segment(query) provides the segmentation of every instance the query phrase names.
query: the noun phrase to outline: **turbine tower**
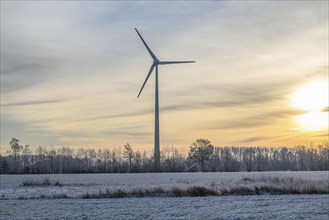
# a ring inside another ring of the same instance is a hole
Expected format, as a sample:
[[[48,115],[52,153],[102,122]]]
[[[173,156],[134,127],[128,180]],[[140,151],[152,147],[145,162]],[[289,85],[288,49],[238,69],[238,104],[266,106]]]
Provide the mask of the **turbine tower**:
[[[139,97],[145,85],[154,69],[155,67],[155,119],[155,123],[154,144],[154,160],[155,172],[159,172],[160,170],[160,146],[159,125],[159,107],[158,86],[158,65],[176,64],[189,63],[193,63],[196,61],[160,61],[154,54],[148,46],[136,28],[135,29],[136,31],[153,60],[153,64],[152,64],[144,82],[138,94],[137,98]]]

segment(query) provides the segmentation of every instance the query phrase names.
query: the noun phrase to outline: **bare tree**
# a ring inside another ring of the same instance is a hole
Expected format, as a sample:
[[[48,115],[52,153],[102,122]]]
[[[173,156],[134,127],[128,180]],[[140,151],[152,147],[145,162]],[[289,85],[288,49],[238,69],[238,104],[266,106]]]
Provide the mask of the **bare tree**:
[[[167,153],[162,153],[163,157],[160,162],[162,171],[169,172],[181,172],[188,171],[193,172],[202,169],[202,171],[268,171],[291,170],[299,171],[312,170],[329,170],[329,144],[324,144],[317,146],[298,146],[294,148],[282,147],[278,148],[270,147],[215,147],[206,139],[199,139],[191,145],[187,156],[172,147]],[[29,145],[23,146],[20,144],[18,139],[14,138],[10,141],[11,150],[7,152],[8,156],[2,156],[0,153],[0,173],[63,173],[84,173],[107,172],[111,173],[130,172],[154,172],[153,154],[149,152],[134,152],[129,143],[124,146],[123,151],[116,149],[112,150],[80,149],[76,151],[73,148],[65,147],[49,150],[45,147],[38,146],[35,152],[31,153]]]
[[[21,150],[22,152],[23,146],[19,143],[19,139],[13,138],[12,139],[9,143],[10,147],[11,145],[11,149],[14,159],[14,168],[16,173],[17,173],[18,167],[18,158],[20,154]]]
[[[50,149],[52,150],[47,151],[47,156],[50,160],[50,165],[51,173],[54,173],[54,159],[56,156],[56,151],[54,149]]]
[[[209,160],[211,156],[213,153],[214,147],[208,139],[197,139],[190,147],[189,156],[200,164],[203,172],[205,171],[205,165]]]
[[[127,172],[131,172],[132,168],[132,160],[134,157],[134,153],[132,148],[130,144],[128,142],[124,147],[123,156],[128,160],[129,164],[129,171]]]
[[[29,164],[31,156],[32,153],[30,149],[30,145],[27,144],[22,151],[23,167],[24,173],[30,173],[30,168],[31,170],[30,163]]]

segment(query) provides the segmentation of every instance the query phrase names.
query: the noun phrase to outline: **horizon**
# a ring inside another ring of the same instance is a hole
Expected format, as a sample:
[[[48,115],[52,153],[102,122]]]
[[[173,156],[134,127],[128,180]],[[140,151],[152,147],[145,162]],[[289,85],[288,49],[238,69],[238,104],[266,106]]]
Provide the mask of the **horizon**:
[[[136,153],[137,151],[141,153],[145,153],[149,156],[153,155],[154,151],[153,146],[149,149],[144,147],[137,146],[133,146],[127,142],[125,144],[114,146],[102,146],[98,147],[86,146],[77,146],[63,145],[59,146],[47,145],[37,145],[33,146],[20,140],[17,138],[15,138],[19,140],[19,144],[23,147],[22,151],[27,144],[31,151],[31,155],[36,155],[39,147],[40,147],[44,150],[50,151],[54,150],[58,153],[65,148],[71,149],[74,155],[77,151],[82,150],[93,150],[97,151],[102,150],[100,151],[108,150],[122,154],[124,149],[124,146],[128,144],[132,147],[133,152]],[[262,149],[266,148],[273,149],[277,149],[286,148],[291,150],[305,147],[307,149],[314,149],[318,150],[324,147],[329,147],[329,142],[315,143],[299,144],[292,146],[288,146],[284,145],[280,146],[269,145],[265,146],[251,145],[217,145],[213,143],[209,140],[211,145],[216,148],[242,148],[240,149],[249,148],[257,148]],[[171,145],[172,146],[166,145],[161,145],[160,152],[165,154],[178,152],[184,156],[187,156],[193,143],[195,143],[197,139],[190,143],[191,144],[177,146]],[[0,149],[0,156],[8,156],[12,153],[10,146],[6,149]]]
[[[0,154],[10,149],[9,142],[14,137],[19,139],[23,145],[29,144],[33,153],[38,146],[58,147],[69,146],[75,148],[116,149],[128,143],[135,149],[142,149],[148,152],[153,151],[154,107],[154,73],[149,79],[140,98],[135,98],[153,61],[133,28],[138,29],[151,49],[160,60],[196,60],[193,65],[162,66],[159,73],[160,117],[160,143],[161,149],[174,147],[185,151],[198,138],[209,139],[214,146],[257,146],[272,147],[306,145],[328,143],[329,139],[328,24],[328,1],[276,2],[232,2],[228,1],[208,2],[29,2],[7,2],[1,2],[1,145]]]

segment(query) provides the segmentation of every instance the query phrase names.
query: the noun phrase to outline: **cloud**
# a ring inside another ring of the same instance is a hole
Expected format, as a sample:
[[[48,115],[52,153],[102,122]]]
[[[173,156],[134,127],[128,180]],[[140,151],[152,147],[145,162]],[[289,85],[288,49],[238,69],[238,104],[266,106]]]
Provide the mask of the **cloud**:
[[[249,143],[261,140],[264,140],[266,138],[259,136],[255,137],[251,137],[244,139],[240,140],[241,143]]]
[[[107,115],[92,117],[82,118],[72,121],[75,122],[79,122],[94,121],[106,119],[117,118],[123,118],[137,116],[148,114],[152,113],[154,111],[150,110],[146,110],[142,111],[130,112],[118,114]]]
[[[286,79],[281,82],[265,82],[264,84],[260,83],[242,83],[232,84],[206,85],[194,90],[188,89],[183,96],[186,97],[186,101],[176,101],[176,99],[172,99],[169,103],[164,103],[161,108],[161,111],[185,111],[199,109],[226,108],[239,108],[266,107],[285,100],[285,96],[289,90],[289,86],[293,83],[289,80]],[[174,102],[179,103],[181,104],[174,104]],[[207,90],[203,90],[206,86]],[[185,92],[178,92],[181,94]]]
[[[320,111],[325,112],[329,112],[329,106],[324,108]]]
[[[249,128],[256,127],[267,124],[269,122],[259,119],[255,119],[252,121],[246,121],[249,119],[246,119],[242,120],[236,120],[220,121],[215,124],[214,122],[213,125],[206,125],[203,127],[210,129],[232,129]]]
[[[26,88],[35,86],[45,81],[49,80],[52,75],[50,73],[57,69],[55,64],[58,63],[56,59],[36,57],[25,55],[16,54],[12,53],[1,53],[2,58],[1,59],[1,92],[6,93],[19,90],[23,90]]]
[[[39,100],[37,101],[29,101],[23,102],[11,103],[7,103],[1,104],[2,107],[19,106],[37,105],[46,104],[59,103],[64,101],[62,100]]]
[[[261,126],[270,125],[279,120],[286,120],[292,117],[306,112],[298,110],[283,110],[263,112],[258,108],[255,109],[249,109],[248,114],[244,114],[230,115],[228,117],[215,121],[209,122],[205,122],[202,128],[209,129],[234,129],[249,128],[253,128]]]
[[[312,136],[316,137],[320,137],[328,140],[329,134],[328,130],[326,133],[319,134],[315,135]]]
[[[215,131],[208,136],[216,141],[218,131],[228,130],[227,138],[234,138],[234,129],[239,128],[247,133],[252,128],[273,130],[277,123],[288,120],[298,113],[289,108],[289,95],[301,84],[314,78],[326,78],[328,73],[328,31],[328,3],[323,1],[311,2],[232,2],[228,1],[187,3],[183,2],[65,2],[5,2],[1,6],[1,121],[13,120],[24,127],[24,131],[17,131],[21,136],[35,132],[43,135],[43,142],[62,143],[78,142],[93,144],[110,142],[124,142],[135,139],[143,143],[152,127],[154,98],[154,75],[143,92],[143,99],[137,103],[136,96],[152,61],[134,30],[136,26],[159,59],[189,59],[198,61],[190,65],[169,65],[160,69],[160,115],[167,121],[162,122],[165,140],[181,143],[187,140],[193,140],[192,135],[206,134],[207,129]],[[256,142],[262,142],[253,138],[259,135],[249,134],[239,138]],[[267,134],[267,141],[275,140],[275,134]],[[2,128],[13,127],[10,123],[1,123]],[[5,136],[10,136],[6,129],[2,129]],[[187,128],[196,129],[194,134]],[[34,143],[40,142],[33,136]],[[140,127],[131,126],[146,125],[150,126]]]

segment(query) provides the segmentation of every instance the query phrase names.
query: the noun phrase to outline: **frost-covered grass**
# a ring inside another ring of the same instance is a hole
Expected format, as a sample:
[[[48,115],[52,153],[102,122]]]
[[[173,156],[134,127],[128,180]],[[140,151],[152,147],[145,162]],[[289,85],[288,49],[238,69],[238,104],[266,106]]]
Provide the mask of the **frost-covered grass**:
[[[63,184],[58,180],[51,180],[50,178],[46,177],[41,180],[37,179],[29,179],[23,180],[21,187],[22,186],[31,186],[29,187],[34,186],[62,186]]]
[[[327,220],[329,215],[329,171],[322,172],[274,172],[252,173],[171,173],[135,174],[107,174],[43,175],[0,175],[0,219],[126,219],[276,219],[308,219]],[[61,187],[57,186],[56,182],[60,183]]]
[[[252,186],[254,189],[256,194],[268,193],[291,194],[329,194],[329,180],[327,179],[319,180],[315,180],[307,179],[299,177],[277,177],[279,176],[274,177],[266,175],[262,176],[254,177],[243,177],[239,183],[246,185]]]
[[[278,194],[329,194],[329,171],[321,172],[290,172],[238,173],[171,173],[125,174],[71,174],[61,175],[0,175],[0,199],[4,200],[21,199],[19,200],[36,199],[95,199],[99,198],[166,197],[184,197],[207,196],[251,195]]]
[[[184,184],[173,186],[168,185],[161,187],[141,187],[129,189],[123,189],[125,188],[111,190],[106,188],[105,192],[101,190],[97,193],[90,194],[89,192],[83,195],[82,198],[112,198],[135,197],[147,197],[172,196],[176,197],[187,196],[212,196],[235,195],[251,195],[274,194],[329,194],[329,185],[327,180],[309,180],[300,178],[288,177],[281,177],[261,176],[259,177],[244,177],[239,181],[231,183],[217,183],[213,182],[208,185],[203,185],[191,183],[187,181],[183,181]]]
[[[60,199],[54,200],[50,199],[34,200],[1,200],[0,219],[69,219],[110,219],[117,220],[150,219],[184,219],[195,220],[199,219],[216,220],[221,219],[225,220],[250,219],[272,219],[276,220],[289,219],[304,219],[327,220],[329,215],[328,199],[328,195],[264,195],[260,196],[257,195],[253,196],[220,196],[198,197],[166,197],[122,198],[113,200],[107,199]]]

